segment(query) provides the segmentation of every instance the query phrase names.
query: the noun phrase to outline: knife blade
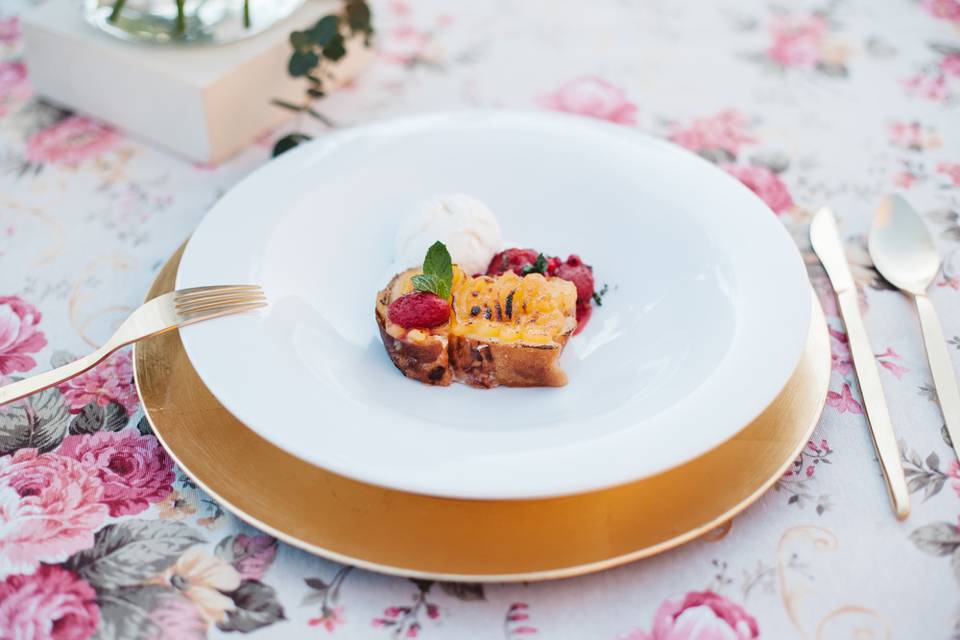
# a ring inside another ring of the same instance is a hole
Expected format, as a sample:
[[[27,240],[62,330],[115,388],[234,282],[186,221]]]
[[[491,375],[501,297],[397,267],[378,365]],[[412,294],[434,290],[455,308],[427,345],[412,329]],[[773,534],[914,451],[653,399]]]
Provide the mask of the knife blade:
[[[900,457],[899,450],[886,402],[873,350],[870,344],[860,311],[857,289],[848,264],[833,213],[827,206],[818,211],[810,225],[810,237],[813,248],[824,267],[835,291],[842,318],[847,330],[849,348],[861,391],[872,438],[886,481],[888,492],[896,518],[903,520],[909,515],[909,494]]]

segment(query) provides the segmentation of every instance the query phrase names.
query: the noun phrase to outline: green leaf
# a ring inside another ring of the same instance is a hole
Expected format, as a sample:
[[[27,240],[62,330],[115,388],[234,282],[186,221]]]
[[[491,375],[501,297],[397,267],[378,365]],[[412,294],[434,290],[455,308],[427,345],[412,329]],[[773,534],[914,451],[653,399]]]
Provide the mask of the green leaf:
[[[954,577],[958,585],[960,585],[960,547],[953,552],[951,559],[951,567],[953,571]]]
[[[930,43],[929,45],[932,50],[945,56],[952,55],[960,55],[960,48],[954,45],[943,43]]]
[[[920,550],[931,555],[940,556],[952,554],[960,547],[960,531],[952,524],[948,522],[939,522],[919,527],[910,534],[909,538],[915,545]]]
[[[0,408],[0,455],[11,453],[22,448],[36,448],[42,453],[53,449],[60,444],[67,432],[70,415],[58,387],[52,387]]]
[[[415,290],[429,292],[434,294],[446,300],[449,299],[453,280],[452,259],[445,245],[438,240],[428,250],[423,263],[423,274],[413,277],[412,281]]]
[[[421,579],[415,578],[410,578],[410,580],[423,594],[429,593],[433,586],[435,582],[432,580]]]
[[[75,554],[68,559],[65,566],[82,577],[99,591],[140,585],[169,567],[190,547],[204,540],[193,528],[179,522],[135,519],[109,525],[96,533],[93,546]]]
[[[450,286],[444,283],[444,281],[436,276],[426,274],[413,276],[412,281],[415,290],[418,291],[431,293],[443,299],[448,299],[450,295]]]
[[[339,17],[335,15],[327,15],[320,19],[307,33],[310,41],[316,45],[322,47],[330,42],[338,35],[339,27]]]
[[[428,250],[423,263],[423,272],[426,274],[435,275],[440,278],[452,283],[453,274],[452,267],[452,259],[448,250],[442,242],[436,241]]]
[[[97,599],[100,615],[100,625],[94,638],[98,640],[142,640],[162,638],[207,638],[206,625],[195,605],[177,591],[158,585],[143,585],[98,593]],[[176,632],[161,627],[164,621],[175,621]]]
[[[292,46],[297,52],[307,52],[311,47],[311,39],[308,32],[299,31],[295,31],[290,33],[289,39]]]
[[[309,577],[304,579],[306,585],[312,589],[317,590],[325,591],[329,585],[324,581],[320,578],[316,577]]]
[[[547,270],[547,260],[543,253],[539,253],[534,265],[525,265],[523,269],[522,268],[523,275],[527,275],[531,273],[536,273],[545,274]]]
[[[216,624],[221,631],[237,631],[246,633],[286,619],[283,608],[277,599],[274,589],[256,580],[244,580],[238,589],[232,592],[225,594],[234,601],[235,608],[227,612],[227,619]]]
[[[74,435],[81,434],[91,434],[100,431],[118,431],[126,426],[128,418],[125,407],[113,401],[106,407],[100,406],[96,401],[86,405],[79,414],[74,416],[69,425],[69,432]]]
[[[145,415],[141,417],[141,418],[137,424],[137,428],[138,432],[142,435],[154,435],[152,427],[149,421]]]
[[[323,53],[324,57],[332,61],[340,60],[346,53],[343,37],[339,33],[323,47]]]
[[[272,151],[272,157],[276,157],[305,142],[311,140],[310,136],[299,133],[292,133],[279,139],[275,144]]]
[[[233,566],[240,574],[242,578],[260,580],[271,566],[277,553],[278,545],[277,540],[267,535],[254,535],[239,534],[229,536],[220,541],[215,549],[215,554]]]
[[[846,77],[849,72],[845,65],[841,63],[828,63],[820,62],[815,65],[816,70],[825,75],[833,77]]]
[[[51,356],[51,367],[56,368],[70,363],[78,359],[71,353],[64,350],[56,350]]]
[[[372,31],[371,20],[371,12],[367,3],[362,0],[355,0],[347,3],[345,8],[348,25],[353,32],[360,32],[369,33]]]
[[[289,74],[295,77],[300,77],[306,75],[319,64],[319,57],[313,51],[303,52],[295,51],[291,56],[288,65]]]
[[[304,107],[278,98],[274,98],[270,101],[272,105],[298,113],[303,111]]]
[[[483,585],[479,583],[469,583],[441,582],[439,585],[442,591],[462,601],[480,601],[485,600],[485,594]]]
[[[592,297],[597,306],[602,306],[603,297],[607,294],[608,290],[608,285],[604,284],[600,290],[593,293]],[[825,459],[823,460],[826,464],[831,462]]]

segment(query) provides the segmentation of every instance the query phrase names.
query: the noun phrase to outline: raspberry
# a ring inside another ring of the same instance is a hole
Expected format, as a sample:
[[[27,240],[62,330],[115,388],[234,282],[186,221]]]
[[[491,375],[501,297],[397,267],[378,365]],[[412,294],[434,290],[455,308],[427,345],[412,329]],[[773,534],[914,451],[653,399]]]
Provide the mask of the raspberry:
[[[547,276],[556,276],[556,271],[562,263],[562,260],[558,257],[549,257],[547,260]]]
[[[537,251],[532,249],[510,248],[494,255],[488,267],[486,275],[500,275],[508,271],[512,271],[521,276],[525,275],[524,271],[524,267],[534,265],[539,255]]]
[[[450,306],[448,302],[431,293],[418,291],[401,296],[392,302],[388,309],[388,316],[390,321],[405,328],[412,328],[416,327],[427,328],[435,327],[445,323],[449,320]]]
[[[554,273],[555,276],[572,282],[576,286],[577,292],[577,302],[578,306],[589,305],[594,292],[594,280],[591,266],[584,264],[578,255],[569,255],[568,259],[557,267]]]

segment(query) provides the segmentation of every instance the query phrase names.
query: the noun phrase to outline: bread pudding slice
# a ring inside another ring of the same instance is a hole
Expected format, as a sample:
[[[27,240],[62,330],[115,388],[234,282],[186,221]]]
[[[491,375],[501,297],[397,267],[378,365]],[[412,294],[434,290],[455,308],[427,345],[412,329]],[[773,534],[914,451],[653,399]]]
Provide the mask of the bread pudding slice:
[[[397,275],[377,296],[376,315],[384,345],[391,359],[404,375],[428,384],[448,385],[455,380],[477,387],[514,386],[563,386],[568,378],[559,365],[559,357],[569,337],[576,328],[576,287],[568,281],[535,273],[522,276],[509,272],[496,276],[468,276],[454,265],[449,320],[439,326],[406,328],[390,321],[389,308],[392,302],[414,290],[412,278],[420,273],[420,269],[411,269]]]

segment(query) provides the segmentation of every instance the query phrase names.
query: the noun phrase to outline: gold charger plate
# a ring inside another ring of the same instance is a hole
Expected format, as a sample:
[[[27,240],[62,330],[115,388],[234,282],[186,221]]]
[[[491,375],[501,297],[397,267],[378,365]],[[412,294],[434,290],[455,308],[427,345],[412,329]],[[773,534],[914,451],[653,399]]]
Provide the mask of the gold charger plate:
[[[308,464],[262,439],[223,408],[196,374],[175,331],[139,343],[134,350],[135,379],[147,417],[161,443],[189,477],[238,517],[290,544],[329,559],[384,573],[446,580],[487,581],[541,580],[583,574],[647,557],[685,543],[728,521],[767,491],[802,450],[815,427],[824,404],[830,373],[829,339],[822,311],[814,298],[811,328],[804,354],[785,389],[761,415],[732,439],[697,459],[654,477],[609,489],[566,497],[525,501],[486,501],[434,498],[361,483]],[[161,270],[147,298],[172,290],[182,247]]]

